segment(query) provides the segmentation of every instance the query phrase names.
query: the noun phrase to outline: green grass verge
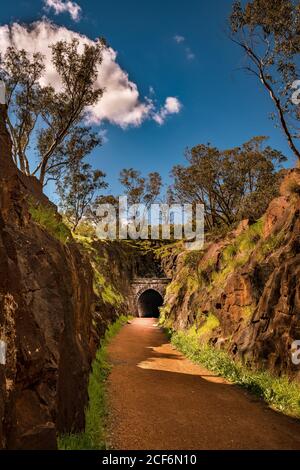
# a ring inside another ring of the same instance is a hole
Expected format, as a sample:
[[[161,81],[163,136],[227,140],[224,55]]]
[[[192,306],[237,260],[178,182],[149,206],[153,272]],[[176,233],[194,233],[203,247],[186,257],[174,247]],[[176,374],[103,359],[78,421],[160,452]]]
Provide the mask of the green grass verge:
[[[61,450],[106,450],[106,435],[105,430],[107,415],[107,405],[106,382],[111,369],[107,356],[107,346],[112,338],[116,335],[124,324],[128,321],[129,317],[124,316],[120,316],[117,321],[109,326],[98,350],[92,365],[92,370],[90,375],[88,387],[89,403],[85,413],[86,420],[85,431],[81,433],[64,435],[58,437],[58,448]]]
[[[172,343],[176,348],[195,363],[203,365],[208,369],[236,384],[240,385],[264,400],[275,409],[292,416],[300,418],[300,388],[299,384],[290,380],[286,377],[279,377],[273,376],[269,371],[253,370],[248,368],[240,362],[234,361],[226,351],[219,350],[207,345],[200,345],[198,336],[192,333],[180,331],[176,332],[168,333]]]

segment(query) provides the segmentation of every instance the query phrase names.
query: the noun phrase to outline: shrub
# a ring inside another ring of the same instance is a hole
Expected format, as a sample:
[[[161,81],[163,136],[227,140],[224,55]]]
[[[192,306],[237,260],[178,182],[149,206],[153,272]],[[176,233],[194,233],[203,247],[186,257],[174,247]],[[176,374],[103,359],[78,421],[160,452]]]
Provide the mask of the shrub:
[[[86,221],[81,221],[77,227],[76,232],[77,235],[85,237],[92,239],[95,237],[96,237],[96,232],[95,228],[90,222]]]

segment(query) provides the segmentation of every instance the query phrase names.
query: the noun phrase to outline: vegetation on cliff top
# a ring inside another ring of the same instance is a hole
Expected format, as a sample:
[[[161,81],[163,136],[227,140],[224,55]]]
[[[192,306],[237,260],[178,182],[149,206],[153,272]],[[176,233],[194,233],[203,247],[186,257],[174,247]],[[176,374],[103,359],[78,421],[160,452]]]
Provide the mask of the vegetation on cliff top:
[[[67,226],[62,220],[61,216],[52,208],[36,202],[30,201],[29,211],[33,220],[48,231],[50,234],[64,244],[72,240],[72,234],[70,230]]]

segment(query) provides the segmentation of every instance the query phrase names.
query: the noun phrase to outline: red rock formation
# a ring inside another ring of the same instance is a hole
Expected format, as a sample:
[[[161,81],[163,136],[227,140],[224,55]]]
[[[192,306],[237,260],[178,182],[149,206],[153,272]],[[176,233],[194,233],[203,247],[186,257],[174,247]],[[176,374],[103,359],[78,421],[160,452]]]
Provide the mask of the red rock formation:
[[[1,365],[2,391],[2,412],[4,416],[1,439],[2,447],[17,448],[56,448],[56,432],[84,428],[84,410],[87,400],[87,382],[91,359],[89,347],[91,332],[91,319],[94,297],[92,285],[92,270],[75,244],[63,245],[31,220],[28,210],[28,198],[34,191],[32,180],[22,177],[12,162],[10,150],[10,141],[5,127],[3,107],[0,122],[0,316],[1,339],[7,344],[7,361],[5,366]],[[37,190],[37,197],[41,196]]]
[[[278,374],[285,373],[300,380],[300,367],[293,364],[291,354],[291,344],[300,338],[300,200],[300,170],[288,171],[282,186],[283,195],[272,201],[262,220],[262,226],[259,233],[252,232],[245,223],[220,242],[208,244],[202,254],[198,254],[197,266],[188,264],[189,254],[182,253],[181,256],[165,258],[164,263],[169,275],[173,271],[173,280],[165,300],[165,313],[168,324],[176,329],[189,327],[194,325],[198,328],[205,324],[208,313],[214,315],[220,324],[210,332],[209,341],[220,345],[252,366],[264,367]],[[227,252],[229,246],[231,254]]]
[[[11,157],[11,145],[5,124],[5,109],[2,105],[0,109],[0,340],[7,344],[6,365],[0,364],[0,448],[19,449],[55,449],[57,432],[81,431],[84,427],[84,411],[87,404],[87,383],[93,356],[109,320],[117,315],[116,309],[96,298],[93,288],[93,270],[86,253],[75,241],[63,244],[32,220],[28,206],[32,197],[41,203],[54,207],[44,196],[37,180],[23,175],[16,168]],[[119,276],[112,259],[110,263],[112,275]],[[116,263],[124,260],[118,255]],[[123,279],[124,290],[127,285]]]

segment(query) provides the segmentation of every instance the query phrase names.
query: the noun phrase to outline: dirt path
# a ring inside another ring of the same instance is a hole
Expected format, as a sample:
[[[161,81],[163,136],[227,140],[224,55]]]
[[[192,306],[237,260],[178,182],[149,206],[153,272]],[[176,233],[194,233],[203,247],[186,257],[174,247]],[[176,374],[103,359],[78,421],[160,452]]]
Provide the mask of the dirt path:
[[[172,347],[161,330],[155,325],[155,319],[134,319],[131,324],[126,325],[110,344],[109,354],[113,367],[108,386],[110,405],[109,441],[112,448],[126,450],[147,449],[161,450],[190,449],[300,449],[300,422],[282,415],[270,409],[263,403],[236,386],[231,385],[199,366],[193,364]]]

